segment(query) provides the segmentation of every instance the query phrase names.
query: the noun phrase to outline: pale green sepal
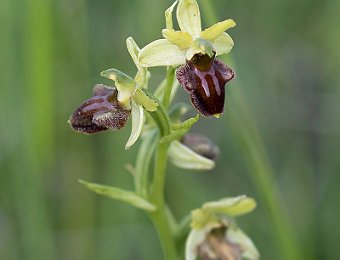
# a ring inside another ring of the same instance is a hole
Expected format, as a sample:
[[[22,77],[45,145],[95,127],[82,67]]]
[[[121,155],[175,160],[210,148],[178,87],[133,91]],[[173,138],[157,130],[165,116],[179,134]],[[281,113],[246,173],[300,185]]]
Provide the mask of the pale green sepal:
[[[187,169],[198,170],[208,170],[212,169],[215,165],[214,161],[208,159],[196,153],[184,145],[177,141],[173,141],[170,146],[169,152],[169,156],[173,164],[181,168]]]
[[[118,91],[118,96],[117,98],[120,103],[121,104],[125,107],[129,107],[129,102],[135,89],[135,83],[133,79],[124,73],[116,69],[112,68],[101,72],[100,75],[103,77],[105,77],[114,81]]]
[[[260,255],[256,247],[250,238],[239,228],[234,225],[230,225],[226,233],[226,237],[228,241],[241,247],[242,257],[245,259],[252,260],[256,260],[260,259]]]
[[[154,41],[142,48],[139,54],[139,61],[141,65],[145,67],[162,66],[176,66],[185,63],[185,51],[180,50],[178,46],[173,44],[169,41],[165,39],[161,39]]]
[[[178,2],[177,0],[165,11],[166,27],[168,29],[173,29],[173,20],[172,16],[173,10],[176,5]]]
[[[205,40],[201,38],[197,38],[189,49],[186,54],[186,59],[189,60],[196,54],[200,53],[209,55],[209,57],[213,57],[215,54],[213,45],[208,41]]]
[[[131,57],[136,65],[139,63],[138,59],[138,55],[140,50],[139,46],[138,46],[132,37],[128,37],[126,40],[126,43],[128,51]]]
[[[172,29],[163,29],[162,32],[163,35],[167,40],[176,45],[182,50],[187,49],[192,45],[193,41],[193,40],[190,34],[186,32],[180,31],[176,31]]]
[[[217,224],[212,224],[204,227],[201,229],[192,229],[190,232],[186,241],[185,250],[185,260],[197,260],[197,247],[202,244],[205,240],[207,235],[212,229],[220,227],[220,223],[215,223]]]
[[[139,137],[141,133],[144,122],[144,111],[142,105],[138,105],[133,101],[131,101],[131,110],[132,124],[132,128],[130,136],[125,146],[125,149],[129,149],[137,140]]]
[[[138,87],[144,87],[146,84],[148,79],[147,70],[146,68],[142,67],[139,63],[138,57],[140,49],[132,37],[128,37],[126,41],[128,51],[136,66],[138,70],[138,71],[134,79],[134,80]]]
[[[197,3],[196,0],[179,0],[179,3],[177,9],[177,13],[176,13],[179,26],[180,26],[181,31],[184,31],[189,33],[194,39],[198,37],[200,37],[199,36],[201,32],[201,24],[200,11]]]
[[[240,195],[242,196],[235,197],[225,198],[218,201],[204,203],[202,207],[203,210],[214,214],[217,213],[221,213],[225,214],[229,216],[236,216],[246,214],[250,212],[256,207],[256,203],[254,199],[253,198],[249,198],[244,195]]]
[[[230,52],[234,45],[234,41],[232,39],[228,34],[224,32],[218,37],[216,39],[213,43],[213,47],[216,53],[216,56],[219,55],[223,54],[228,53]]]
[[[206,231],[202,229],[198,230],[199,229],[192,229],[189,234],[186,241],[185,256],[185,260],[196,260],[197,258],[197,246],[203,243],[206,237]]]
[[[209,41],[213,41],[224,32],[228,29],[235,26],[236,24],[233,19],[230,19],[217,23],[201,32],[200,37],[201,38],[202,38]]]
[[[150,212],[152,212],[156,210],[156,206],[152,204],[146,200],[140,197],[133,192],[114,187],[92,183],[81,180],[78,181],[82,184],[83,184],[89,189],[95,192],[96,193],[106,196],[113,199],[122,201],[138,208],[140,208]]]
[[[146,95],[144,91],[140,89],[136,89],[135,93],[133,97],[133,99],[138,105],[142,105],[146,110],[151,112],[157,110],[158,104],[155,100],[151,99],[150,97]]]

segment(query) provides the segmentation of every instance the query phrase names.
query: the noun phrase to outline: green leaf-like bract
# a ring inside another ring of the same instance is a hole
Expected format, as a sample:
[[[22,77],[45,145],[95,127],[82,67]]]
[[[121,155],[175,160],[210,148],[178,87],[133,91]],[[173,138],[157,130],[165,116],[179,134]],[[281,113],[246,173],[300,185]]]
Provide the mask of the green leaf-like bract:
[[[85,185],[86,187],[94,192],[108,197],[113,199],[122,201],[135,207],[143,209],[147,211],[151,212],[156,210],[156,206],[152,204],[148,201],[140,197],[133,192],[124,190],[119,188],[93,183],[88,182],[81,180],[79,180],[80,183]]]

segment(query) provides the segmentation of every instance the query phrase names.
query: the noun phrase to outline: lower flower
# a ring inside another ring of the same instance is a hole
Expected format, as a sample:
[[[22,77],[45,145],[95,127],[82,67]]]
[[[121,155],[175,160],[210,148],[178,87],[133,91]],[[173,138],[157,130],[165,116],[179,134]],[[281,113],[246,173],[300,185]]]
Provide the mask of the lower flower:
[[[259,254],[253,243],[247,235],[233,223],[230,222],[226,219],[220,219],[219,222],[213,223],[200,230],[192,230],[188,238],[186,248],[186,260],[193,260],[197,259],[208,260],[240,260],[244,259],[255,260],[259,259]]]
[[[201,113],[206,116],[218,116],[223,113],[225,97],[225,84],[234,77],[234,72],[220,60],[214,57],[208,57],[210,55],[198,53],[193,56],[192,59],[188,61],[178,69],[176,75],[179,82],[190,95],[192,104]]]
[[[238,216],[246,214],[253,210],[256,206],[256,201],[243,195],[238,197],[225,198],[218,201],[208,202],[202,205],[202,207],[192,211],[191,217],[191,230],[186,242],[186,260],[194,260],[198,259],[207,260],[240,260],[244,259],[251,260],[258,260],[260,256],[255,246],[250,238],[237,226],[234,218]]]

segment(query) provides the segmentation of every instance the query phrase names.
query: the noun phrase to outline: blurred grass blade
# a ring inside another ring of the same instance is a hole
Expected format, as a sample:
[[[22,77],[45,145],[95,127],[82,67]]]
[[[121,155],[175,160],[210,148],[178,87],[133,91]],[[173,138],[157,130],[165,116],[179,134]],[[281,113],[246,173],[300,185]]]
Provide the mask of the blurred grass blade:
[[[244,159],[248,165],[254,184],[261,198],[259,204],[263,203],[270,219],[272,223],[273,234],[276,238],[277,248],[280,252],[282,259],[303,259],[300,251],[298,247],[297,241],[291,225],[285,212],[282,203],[279,198],[279,193],[278,188],[274,179],[274,175],[265,150],[262,140],[247,103],[245,100],[241,84],[237,81],[232,83],[234,85],[229,92],[230,107],[233,108],[228,111],[230,118],[227,127],[232,129],[236,141],[243,150]],[[200,1],[202,7],[207,15],[210,24],[216,23],[216,15],[210,1]],[[228,65],[232,65],[232,58],[229,54]],[[236,69],[235,63],[232,67]]]

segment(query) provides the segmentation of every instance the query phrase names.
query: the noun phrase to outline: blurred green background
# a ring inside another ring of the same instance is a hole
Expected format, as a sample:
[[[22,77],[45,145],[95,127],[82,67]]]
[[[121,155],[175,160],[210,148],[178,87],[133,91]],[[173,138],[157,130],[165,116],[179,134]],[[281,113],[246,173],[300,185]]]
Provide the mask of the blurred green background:
[[[131,207],[91,193],[76,181],[82,179],[132,189],[132,177],[124,167],[134,162],[139,143],[126,152],[123,148],[130,131],[129,126],[120,131],[91,136],[85,136],[71,132],[66,120],[77,105],[91,95],[93,85],[97,83],[112,84],[98,75],[101,70],[114,67],[134,76],[135,68],[126,50],[125,39],[132,35],[140,47],[161,36],[160,32],[164,25],[164,11],[173,1],[129,0],[122,1],[106,0],[95,1],[75,0],[0,0],[0,188],[0,259],[104,259],[163,259],[156,233],[149,219],[141,212]],[[298,248],[303,254],[300,259],[340,259],[339,241],[340,193],[340,73],[340,0],[290,0],[282,1],[252,0],[235,1],[213,0],[212,4],[219,20],[233,17],[239,25],[229,31],[236,43],[232,52],[238,79],[227,86],[227,101],[225,115],[220,119],[202,119],[193,130],[209,136],[220,145],[222,153],[214,170],[206,173],[193,173],[169,167],[167,182],[167,197],[178,219],[206,201],[244,193],[257,199],[258,207],[252,214],[239,218],[238,222],[253,239],[262,255],[262,259],[283,259],[280,248],[280,240],[272,222],[273,217],[265,200],[266,194],[261,185],[261,165],[266,165],[267,173],[273,172],[275,185],[269,185],[274,192],[278,188],[280,206],[283,210],[282,218],[290,225]],[[239,114],[233,112],[238,105],[233,98],[241,88],[246,106]],[[151,69],[154,85],[162,79],[165,69]],[[204,27],[211,26],[208,22],[210,11],[204,9],[202,4],[201,9]],[[261,142],[246,133],[256,133],[255,122],[267,153],[262,152]],[[189,100],[181,88],[176,96],[182,100]]]

